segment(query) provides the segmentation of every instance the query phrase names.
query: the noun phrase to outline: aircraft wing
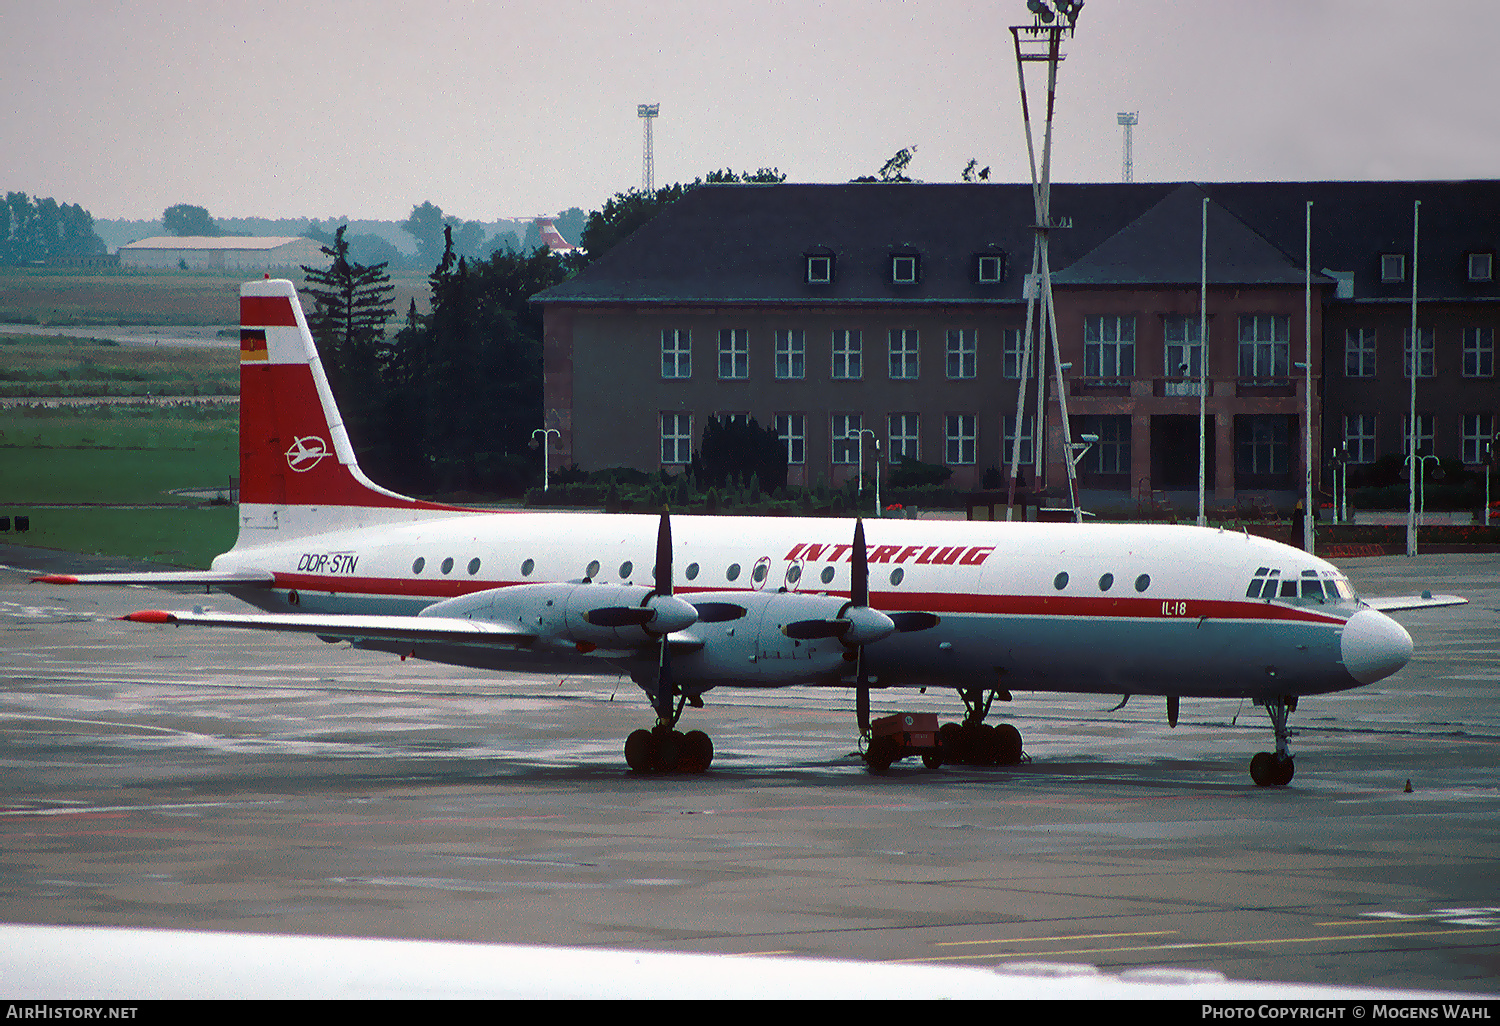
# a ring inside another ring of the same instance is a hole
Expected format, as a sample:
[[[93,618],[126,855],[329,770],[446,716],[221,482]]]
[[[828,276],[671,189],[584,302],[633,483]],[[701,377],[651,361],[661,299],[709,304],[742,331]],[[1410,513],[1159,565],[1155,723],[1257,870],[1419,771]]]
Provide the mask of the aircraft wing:
[[[1467,604],[1468,600],[1462,597],[1453,595],[1435,595],[1425,590],[1419,595],[1376,597],[1362,597],[1361,601],[1367,606],[1378,611],[1385,612],[1423,608],[1449,606]]]
[[[34,583],[69,584],[147,585],[163,588],[193,588],[232,585],[270,587],[274,582],[274,576],[270,571],[254,569],[241,569],[228,571],[194,571],[49,574],[32,578]]]
[[[537,635],[503,623],[447,617],[419,617],[386,615],[233,613],[142,610],[118,618],[135,623],[227,627],[311,634],[327,639],[352,640],[378,640],[402,642],[516,646],[530,644]]]

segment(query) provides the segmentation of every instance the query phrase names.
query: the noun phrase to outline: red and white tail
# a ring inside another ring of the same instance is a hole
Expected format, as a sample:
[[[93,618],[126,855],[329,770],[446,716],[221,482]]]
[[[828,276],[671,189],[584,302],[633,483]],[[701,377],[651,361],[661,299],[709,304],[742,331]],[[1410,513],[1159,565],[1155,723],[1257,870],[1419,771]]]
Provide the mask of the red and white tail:
[[[259,546],[302,535],[431,517],[464,511],[403,496],[373,483],[361,472],[328,383],[293,283],[283,279],[246,282],[241,288],[240,497],[240,533],[236,548]]]

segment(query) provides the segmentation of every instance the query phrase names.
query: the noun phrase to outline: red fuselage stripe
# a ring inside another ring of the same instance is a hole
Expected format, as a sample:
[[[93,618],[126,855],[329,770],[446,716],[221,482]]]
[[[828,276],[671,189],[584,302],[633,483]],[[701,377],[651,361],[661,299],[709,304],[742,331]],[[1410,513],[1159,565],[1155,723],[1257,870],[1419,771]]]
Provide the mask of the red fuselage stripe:
[[[887,612],[930,612],[936,614],[966,614],[1138,619],[1224,619],[1298,622],[1333,625],[1342,624],[1346,618],[1330,613],[1260,601],[1177,598],[1039,596],[927,592],[872,592],[872,605]],[[531,582],[466,581],[412,578],[332,577],[302,574],[276,573],[274,587],[315,593],[441,599]],[[675,588],[675,593],[684,596],[702,592],[751,591],[729,587]]]

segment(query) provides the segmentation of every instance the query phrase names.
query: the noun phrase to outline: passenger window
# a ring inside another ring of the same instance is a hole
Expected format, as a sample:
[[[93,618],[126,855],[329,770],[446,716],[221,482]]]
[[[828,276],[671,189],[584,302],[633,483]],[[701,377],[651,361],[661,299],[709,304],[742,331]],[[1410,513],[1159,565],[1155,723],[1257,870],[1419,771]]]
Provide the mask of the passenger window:
[[[599,561],[593,559],[587,566],[585,572],[585,576],[591,580],[597,577],[601,567]]]
[[[1054,587],[1058,590],[1063,590],[1067,585],[1069,581],[1069,575],[1065,572],[1060,572],[1054,579]]]
[[[828,584],[832,582],[835,575],[835,569],[831,566],[827,566],[822,571],[820,576],[823,584]]]
[[[729,566],[726,573],[726,577],[730,582],[737,580],[742,568],[736,563]]]
[[[454,565],[454,561],[452,557],[448,557],[443,560],[440,569],[443,574],[449,574],[452,570]]]
[[[1099,580],[1098,584],[1100,592],[1107,592],[1112,586],[1114,579],[1112,574],[1106,572]]]
[[[469,575],[476,575],[481,565],[481,560],[477,557],[470,560],[467,567],[467,571]]]
[[[622,580],[627,580],[631,577],[633,570],[633,561],[626,561],[619,567],[619,578]]]
[[[523,576],[529,576],[533,573],[535,565],[534,560],[528,557],[521,565],[521,572]]]
[[[1142,574],[1135,580],[1135,591],[1142,592],[1146,591],[1150,585],[1150,577],[1146,574]]]
[[[694,580],[698,575],[700,568],[697,562],[691,564],[687,567],[685,575],[688,580]]]

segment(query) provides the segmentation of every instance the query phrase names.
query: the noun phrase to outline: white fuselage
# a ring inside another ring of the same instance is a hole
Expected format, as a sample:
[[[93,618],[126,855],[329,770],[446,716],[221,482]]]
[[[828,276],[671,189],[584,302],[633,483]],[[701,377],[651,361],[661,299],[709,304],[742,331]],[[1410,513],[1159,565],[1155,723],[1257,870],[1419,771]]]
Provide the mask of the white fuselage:
[[[894,634],[866,647],[866,671],[874,685],[1247,697],[1310,694],[1358,686],[1398,669],[1410,653],[1410,639],[1395,622],[1361,605],[1336,567],[1294,548],[1239,532],[1175,526],[1040,524],[891,519],[866,522],[871,606],[886,613],[934,613],[937,624]],[[275,573],[273,589],[231,589],[247,601],[276,612],[416,615],[440,602],[491,590],[559,582],[653,586],[658,517],[573,513],[461,513],[401,523],[342,529],[277,542],[275,530],[243,532],[239,547],[215,560],[215,570],[255,567]],[[672,516],[673,589],[687,602],[743,601],[750,614],[721,624],[701,622],[671,636],[685,646],[672,665],[675,679],[690,693],[720,687],[850,683],[854,670],[839,640],[793,641],[779,627],[806,614],[814,596],[848,599],[851,588],[853,522],[810,518]],[[534,668],[542,661],[610,659],[644,678],[654,655],[568,644],[502,651],[416,645],[417,657],[482,666]]]

